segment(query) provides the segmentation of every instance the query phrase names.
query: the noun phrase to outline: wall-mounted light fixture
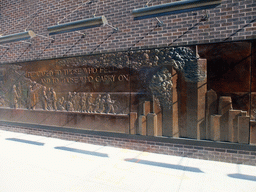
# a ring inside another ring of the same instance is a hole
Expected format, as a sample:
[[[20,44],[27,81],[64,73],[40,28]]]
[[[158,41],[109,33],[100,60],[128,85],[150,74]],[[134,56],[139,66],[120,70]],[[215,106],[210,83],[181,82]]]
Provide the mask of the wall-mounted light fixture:
[[[4,46],[0,45],[0,47],[4,48],[9,49],[9,46]]]
[[[8,43],[17,41],[21,41],[29,39],[35,37],[36,35],[33,31],[29,30],[30,31],[27,31],[19,33],[3,36],[0,36],[0,44]]]
[[[74,31],[81,30],[89,28],[97,27],[99,26],[108,24],[107,20],[106,20],[105,16],[98,16],[100,17],[88,18],[90,19],[80,20],[63,24],[55,25],[47,28],[48,32],[49,30],[49,35],[53,35],[63,33]]]
[[[134,20],[138,20],[148,18],[166,15],[181,13],[193,11],[202,10],[213,8],[221,4],[221,0],[183,0],[181,1],[180,1],[164,4],[153,6],[138,9],[134,9],[132,12],[133,16],[134,16]]]

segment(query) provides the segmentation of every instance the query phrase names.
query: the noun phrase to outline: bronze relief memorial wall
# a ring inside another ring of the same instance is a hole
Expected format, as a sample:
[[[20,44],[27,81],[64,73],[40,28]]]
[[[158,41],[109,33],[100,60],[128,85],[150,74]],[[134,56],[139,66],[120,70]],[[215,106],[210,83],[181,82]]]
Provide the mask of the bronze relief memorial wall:
[[[99,64],[98,60],[102,59],[98,56],[70,58],[23,63],[2,67],[2,107],[8,107],[16,110],[7,110],[3,115],[9,120],[21,122],[70,127],[94,130],[109,131],[125,133],[129,128],[130,90],[131,75],[129,67],[123,68],[109,65],[106,63]]]
[[[216,61],[218,55],[222,55],[213,51],[218,49],[209,46],[173,47],[92,55],[39,61],[31,61],[0,66],[1,96],[0,105],[0,120],[81,129],[153,136],[184,137],[196,139],[203,139],[244,143],[249,143],[249,99],[250,92],[245,85],[240,91],[234,87],[225,88],[217,83],[225,81],[225,75],[229,74],[230,69],[237,72],[237,67],[232,68],[232,63],[227,68],[227,74],[223,68],[223,74],[214,68],[212,62]],[[242,105],[237,103],[240,97],[244,98]],[[247,64],[240,64],[246,71]],[[244,55],[240,55],[243,61]]]

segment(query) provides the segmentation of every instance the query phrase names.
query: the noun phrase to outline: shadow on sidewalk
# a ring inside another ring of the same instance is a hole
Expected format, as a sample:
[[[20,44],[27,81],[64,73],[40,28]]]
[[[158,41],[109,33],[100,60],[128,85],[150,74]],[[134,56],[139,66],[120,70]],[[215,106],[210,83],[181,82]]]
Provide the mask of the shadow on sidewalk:
[[[6,138],[6,140],[18,142],[23,143],[35,145],[40,146],[44,146],[44,143],[33,141],[21,139],[13,138]]]
[[[101,157],[108,157],[108,155],[106,154],[97,152],[89,151],[78,149],[66,147],[55,147],[55,149],[67,151],[72,152],[83,154],[96,156]]]
[[[174,169],[187,171],[199,173],[205,173],[202,171],[198,168],[191,167],[179,165],[170,164],[158,162],[144,160],[138,159],[125,159],[125,161],[129,162],[142,164],[147,165],[160,167]]]
[[[254,176],[246,175],[237,173],[235,174],[228,174],[228,176],[236,179],[240,179],[252,181],[256,181],[256,176]]]

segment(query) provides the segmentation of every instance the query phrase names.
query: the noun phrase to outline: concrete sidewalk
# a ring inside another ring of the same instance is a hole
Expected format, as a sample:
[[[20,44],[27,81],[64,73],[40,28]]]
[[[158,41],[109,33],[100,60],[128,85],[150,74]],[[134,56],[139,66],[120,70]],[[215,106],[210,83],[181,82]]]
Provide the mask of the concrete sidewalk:
[[[195,191],[242,192],[240,191],[251,192],[256,191],[256,166],[251,166],[195,159],[130,150],[112,147],[88,144],[51,138],[4,131],[0,130],[0,192],[21,191],[91,191],[132,191],[136,192],[145,191],[165,191],[180,192]]]

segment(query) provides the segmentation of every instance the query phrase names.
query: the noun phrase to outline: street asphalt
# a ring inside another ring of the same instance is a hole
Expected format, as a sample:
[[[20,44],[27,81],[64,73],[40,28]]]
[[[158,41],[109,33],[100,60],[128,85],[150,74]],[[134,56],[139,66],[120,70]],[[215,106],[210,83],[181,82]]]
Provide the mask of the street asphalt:
[[[37,192],[44,191],[62,192],[69,191],[120,192],[140,192],[144,191],[161,192],[167,191],[174,192],[209,192],[213,191],[220,192],[256,192],[256,166],[251,166],[204,160],[145,152],[105,146],[95,145],[47,137],[24,134],[0,130],[0,192],[26,192],[33,191]]]

